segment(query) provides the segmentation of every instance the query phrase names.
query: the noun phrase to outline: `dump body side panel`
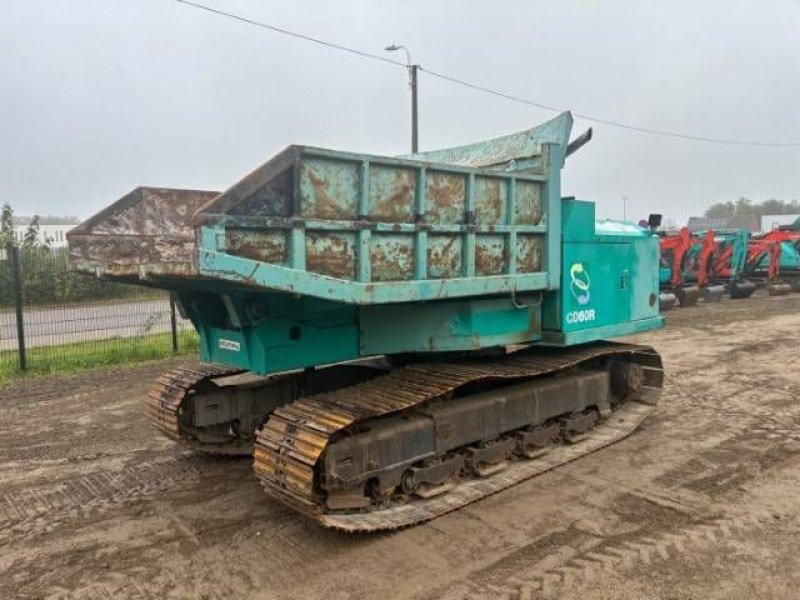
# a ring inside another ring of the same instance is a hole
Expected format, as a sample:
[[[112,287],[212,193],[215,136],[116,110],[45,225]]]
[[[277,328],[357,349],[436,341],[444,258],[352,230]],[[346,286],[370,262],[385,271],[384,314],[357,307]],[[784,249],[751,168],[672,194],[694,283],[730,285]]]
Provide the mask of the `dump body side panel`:
[[[296,146],[279,155],[280,170],[270,161],[201,209],[195,217],[200,239],[199,272],[203,276],[274,290],[363,305],[517,293],[559,287],[560,167],[563,162],[563,147],[554,145],[540,148],[538,169],[519,173],[356,154]]]
[[[102,276],[138,276],[148,274],[170,274],[184,277],[197,276],[197,250],[194,227],[191,223],[191,218],[197,209],[219,194],[209,191],[141,187],[134,190],[101,212],[72,229],[68,234],[70,264],[73,269]]]

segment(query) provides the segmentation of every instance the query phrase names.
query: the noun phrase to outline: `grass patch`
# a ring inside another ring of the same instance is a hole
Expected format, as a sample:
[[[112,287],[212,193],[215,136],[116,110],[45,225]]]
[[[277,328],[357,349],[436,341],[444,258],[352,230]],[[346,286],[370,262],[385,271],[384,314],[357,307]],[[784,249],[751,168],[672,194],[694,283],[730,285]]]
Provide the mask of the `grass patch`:
[[[197,353],[199,349],[199,338],[194,330],[180,330],[178,334],[178,354],[172,352],[171,333],[150,334],[142,336],[85,341],[55,346],[38,347],[27,350],[27,371],[20,371],[18,354],[16,350],[0,352],[0,384],[7,383],[13,380],[33,376],[46,376],[73,373],[77,371],[120,364],[140,362],[184,354]]]

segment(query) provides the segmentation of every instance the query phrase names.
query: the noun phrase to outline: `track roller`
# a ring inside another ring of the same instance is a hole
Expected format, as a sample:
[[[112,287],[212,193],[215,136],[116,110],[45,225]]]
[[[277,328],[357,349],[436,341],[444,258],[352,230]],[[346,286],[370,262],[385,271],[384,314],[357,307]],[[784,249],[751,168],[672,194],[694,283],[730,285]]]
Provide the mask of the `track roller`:
[[[695,305],[700,297],[701,291],[698,286],[686,286],[684,287],[676,288],[675,293],[681,307],[686,307]]]
[[[527,458],[532,459],[540,457],[547,453],[550,448],[560,440],[561,434],[561,427],[557,422],[543,425],[531,427],[516,434],[517,440],[518,453]]]
[[[671,310],[677,302],[677,298],[675,294],[671,292],[666,291],[662,291],[659,295],[659,308],[660,312]]]
[[[716,302],[721,300],[724,295],[725,291],[724,286],[718,285],[709,285],[702,288],[701,296],[705,302]]]
[[[589,409],[579,413],[575,413],[566,418],[561,420],[561,426],[563,438],[567,443],[572,444],[577,443],[585,439],[587,433],[594,428],[599,418],[599,414],[595,410]]]
[[[424,498],[433,497],[453,488],[454,480],[465,465],[465,458],[459,454],[454,456],[434,460],[421,467],[413,467],[408,469],[401,478],[401,487],[404,492]]]
[[[788,295],[792,290],[792,286],[788,283],[783,282],[779,283],[772,283],[767,285],[767,289],[770,296],[777,296]]]
[[[744,280],[730,282],[729,291],[731,299],[742,299],[749,298],[757,289],[756,285],[752,281]]]
[[[486,477],[503,469],[507,465],[506,460],[516,448],[517,444],[514,438],[509,437],[487,444],[483,444],[477,447],[471,447],[466,449],[466,466],[476,475],[480,477]]]

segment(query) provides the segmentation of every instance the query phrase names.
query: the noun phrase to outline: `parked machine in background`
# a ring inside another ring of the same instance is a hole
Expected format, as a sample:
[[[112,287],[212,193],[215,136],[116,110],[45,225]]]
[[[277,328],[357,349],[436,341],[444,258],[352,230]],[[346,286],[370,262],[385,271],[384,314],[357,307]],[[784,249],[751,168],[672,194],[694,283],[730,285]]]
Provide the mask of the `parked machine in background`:
[[[756,240],[760,240],[766,243],[780,244],[778,264],[780,279],[788,284],[792,291],[800,292],[800,222],[795,224],[781,227],[754,237]],[[757,266],[762,270],[771,268],[769,262],[763,257]]]
[[[676,300],[683,307],[695,305],[700,297],[700,286],[686,282],[685,273],[688,262],[689,251],[695,243],[694,238],[687,227],[683,227],[677,232],[662,232],[660,239],[660,261],[659,278],[661,291],[660,298],[660,304],[661,310],[668,310],[674,306]]]
[[[713,261],[714,255],[717,249],[714,232],[709,230],[698,236],[699,242],[695,244],[689,252],[688,280],[696,282],[701,289],[701,297],[707,302],[715,302],[721,300],[726,290],[725,286],[714,282]]]
[[[428,520],[629,435],[652,409],[663,383],[661,359],[651,347],[603,341],[663,326],[659,311],[658,237],[632,224],[595,220],[594,203],[560,196],[560,176],[566,157],[589,137],[568,143],[572,120],[568,112],[532,130],[476,144],[397,158],[291,145],[223,193],[139,188],[70,232],[71,268],[93,275],[169,290],[199,333],[203,365],[168,371],[154,385],[147,403],[148,417],[165,434],[200,451],[254,455],[254,470],[268,494],[327,526],[355,532],[391,529]]]
[[[715,248],[711,260],[711,280],[716,284],[725,286],[731,299],[742,299],[750,297],[757,289],[756,283],[745,277],[747,260],[747,253],[749,237],[749,233],[746,229],[721,231],[703,232],[704,236],[714,234]]]
[[[781,254],[781,243],[771,239],[752,237],[746,229],[714,232],[717,246],[712,267],[715,280],[727,284],[731,299],[749,298],[758,287],[765,287],[770,295],[781,295],[791,292],[791,287],[779,279]]]
[[[686,226],[677,231],[660,232],[660,251],[661,255],[660,272],[661,295],[660,299],[661,311],[668,310],[677,302],[681,307],[694,306],[701,297],[707,302],[713,302],[721,299],[725,291],[725,287],[713,282],[712,260],[716,246],[713,232],[708,232],[701,237],[691,233]]]
[[[783,260],[783,244],[781,240],[758,236],[754,236],[749,239],[746,266],[748,276],[754,279],[767,290],[770,295],[785,295],[792,291],[791,285],[782,279],[781,267]]]

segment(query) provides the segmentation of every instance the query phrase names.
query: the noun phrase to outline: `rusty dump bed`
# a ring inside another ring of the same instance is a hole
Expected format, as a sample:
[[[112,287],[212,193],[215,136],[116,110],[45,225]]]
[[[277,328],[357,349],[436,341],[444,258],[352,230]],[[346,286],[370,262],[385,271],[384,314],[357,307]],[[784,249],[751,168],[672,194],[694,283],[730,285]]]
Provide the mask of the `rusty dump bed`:
[[[194,229],[190,221],[196,211],[220,193],[211,191],[139,187],[70,231],[68,235],[70,266],[76,270],[103,276],[134,277],[151,273],[187,276],[197,275],[197,249]]]
[[[222,193],[140,187],[69,232],[71,268],[101,276],[136,277],[149,285],[176,289],[175,278],[225,281],[229,285],[291,293],[352,304],[377,304],[524,292],[558,288],[561,230],[560,172],[569,149],[567,145],[572,119],[568,112],[544,124],[517,134],[462,147],[398,158],[294,145],[286,148]]]

